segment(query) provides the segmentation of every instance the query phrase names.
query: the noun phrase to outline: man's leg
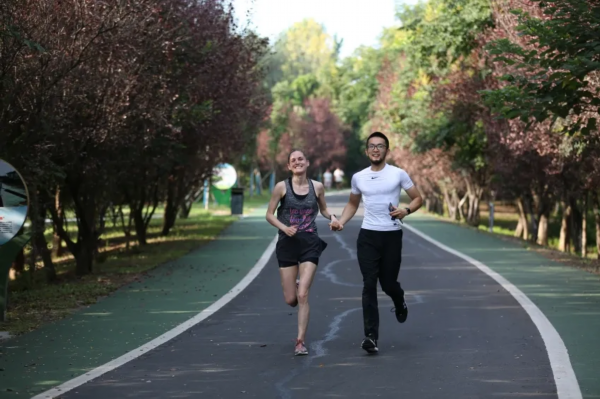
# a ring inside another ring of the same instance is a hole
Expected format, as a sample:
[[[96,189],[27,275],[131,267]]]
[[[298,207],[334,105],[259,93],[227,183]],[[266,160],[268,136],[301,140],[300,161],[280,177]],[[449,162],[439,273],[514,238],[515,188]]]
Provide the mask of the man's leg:
[[[398,280],[401,264],[402,244],[403,230],[391,232],[386,232],[383,241],[382,260],[379,272],[379,278],[382,289],[393,300],[396,310],[396,314],[399,322],[403,322],[407,319],[405,313],[406,311],[404,299],[404,292]]]
[[[376,241],[375,232],[361,229],[357,242],[357,256],[360,268],[363,278],[363,285],[362,300],[364,329],[365,337],[369,337],[374,340],[378,340],[379,315],[378,311],[377,286],[381,257],[380,253],[375,245]]]
[[[317,267],[313,262],[304,262],[300,264],[300,278],[297,293],[299,307],[298,314],[298,341],[304,342],[309,321],[310,307],[309,308],[308,297],[309,291],[312,284]]]

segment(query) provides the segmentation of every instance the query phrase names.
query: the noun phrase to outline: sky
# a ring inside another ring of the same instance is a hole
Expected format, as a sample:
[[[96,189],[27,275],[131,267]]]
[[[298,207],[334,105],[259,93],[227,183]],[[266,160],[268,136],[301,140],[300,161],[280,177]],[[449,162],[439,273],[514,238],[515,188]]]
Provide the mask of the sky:
[[[250,27],[263,36],[273,39],[293,24],[307,18],[312,18],[325,26],[326,32],[332,36],[336,35],[344,40],[340,56],[343,58],[350,55],[359,45],[377,46],[379,36],[385,27],[397,25],[395,18],[395,11],[397,4],[415,4],[416,0],[233,0],[233,4],[240,23],[243,27],[250,19]]]

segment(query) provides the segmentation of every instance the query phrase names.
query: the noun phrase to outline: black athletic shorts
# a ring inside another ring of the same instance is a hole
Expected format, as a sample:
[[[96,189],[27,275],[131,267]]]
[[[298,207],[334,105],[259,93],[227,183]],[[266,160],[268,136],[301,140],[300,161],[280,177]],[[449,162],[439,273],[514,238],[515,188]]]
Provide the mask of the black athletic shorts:
[[[318,235],[313,233],[298,233],[292,237],[285,235],[280,235],[279,239],[276,246],[276,256],[279,263],[279,267],[287,267],[296,266],[300,263],[307,262],[313,262],[316,266],[323,251],[327,246],[327,243],[320,239]]]

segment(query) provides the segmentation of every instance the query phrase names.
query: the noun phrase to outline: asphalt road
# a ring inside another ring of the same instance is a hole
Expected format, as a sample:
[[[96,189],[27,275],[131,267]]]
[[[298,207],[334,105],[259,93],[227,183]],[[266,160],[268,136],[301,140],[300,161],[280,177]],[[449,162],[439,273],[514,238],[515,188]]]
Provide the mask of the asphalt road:
[[[400,280],[407,293],[409,316],[406,323],[400,325],[391,311],[392,303],[381,291],[379,304],[381,317],[379,355],[369,355],[359,348],[362,338],[361,277],[356,259],[356,240],[362,219],[359,213],[340,234],[329,232],[326,220],[320,218],[318,224],[322,238],[330,244],[324,253],[310,294],[311,318],[307,339],[310,355],[305,357],[293,357],[293,349],[297,323],[296,310],[287,306],[283,300],[276,260],[272,257],[259,276],[239,295],[211,317],[176,338],[131,362],[61,396],[65,398],[332,398],[557,398],[556,389],[544,344],[535,326],[519,304],[493,280],[473,266],[405,230]],[[330,205],[341,206],[348,196],[327,198]]]

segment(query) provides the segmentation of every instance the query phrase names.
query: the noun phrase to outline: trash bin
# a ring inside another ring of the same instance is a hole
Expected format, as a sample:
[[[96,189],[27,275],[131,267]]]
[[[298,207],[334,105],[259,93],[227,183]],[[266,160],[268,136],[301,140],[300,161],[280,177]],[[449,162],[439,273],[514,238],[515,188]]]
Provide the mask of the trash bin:
[[[242,215],[243,213],[244,192],[244,188],[231,188],[231,215]]]

